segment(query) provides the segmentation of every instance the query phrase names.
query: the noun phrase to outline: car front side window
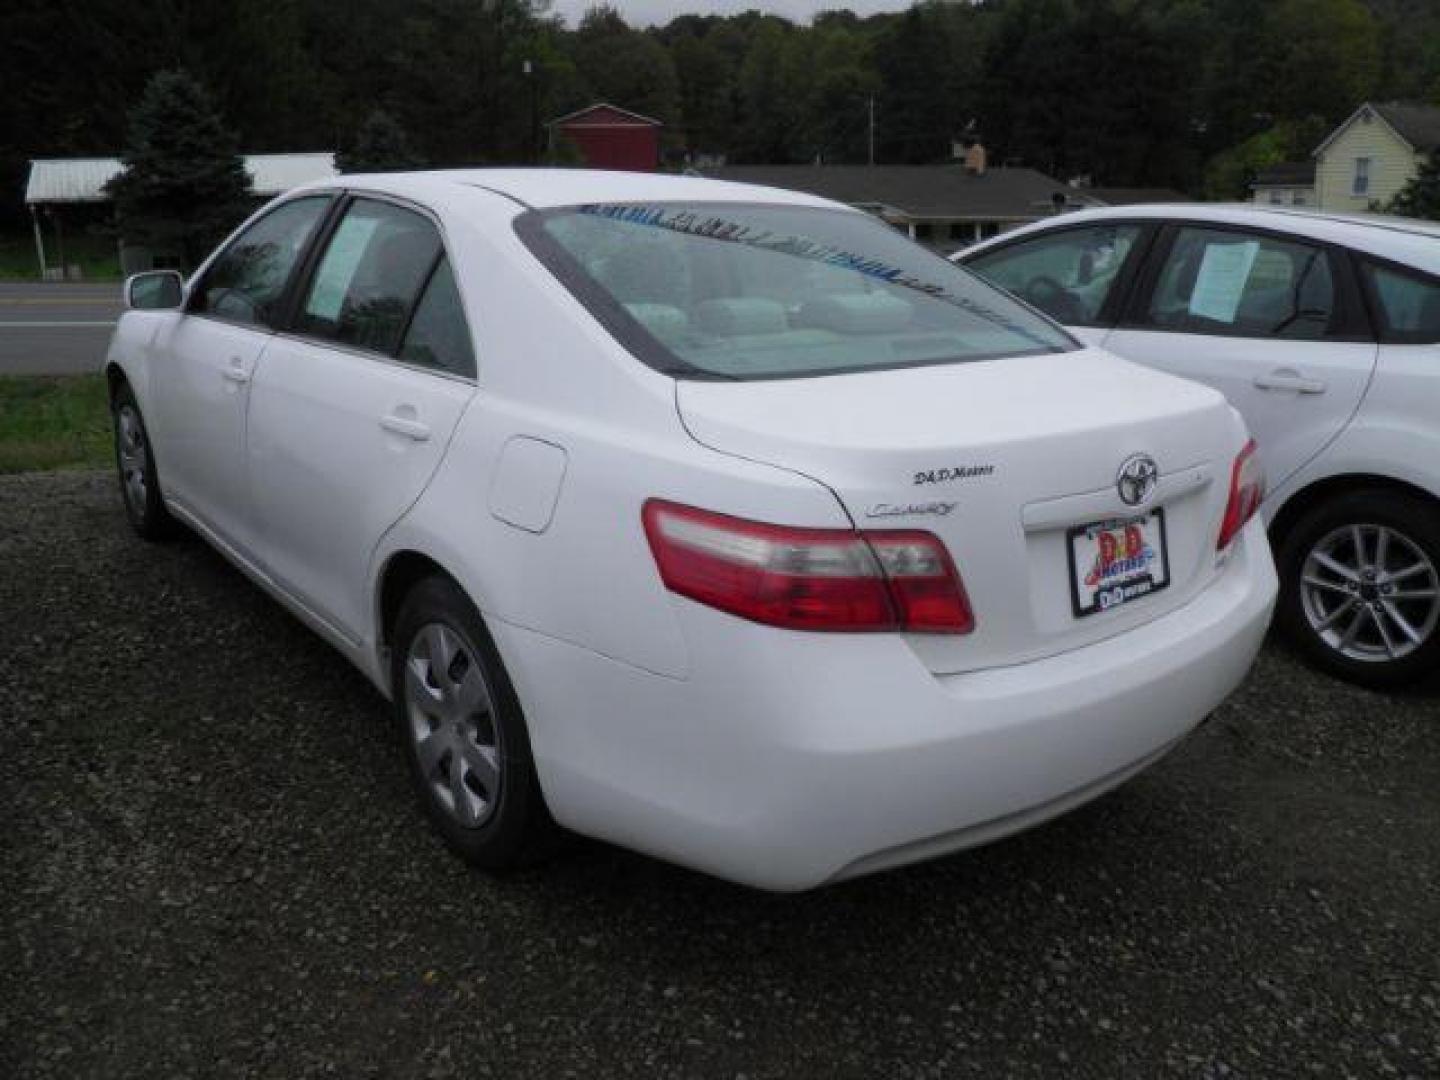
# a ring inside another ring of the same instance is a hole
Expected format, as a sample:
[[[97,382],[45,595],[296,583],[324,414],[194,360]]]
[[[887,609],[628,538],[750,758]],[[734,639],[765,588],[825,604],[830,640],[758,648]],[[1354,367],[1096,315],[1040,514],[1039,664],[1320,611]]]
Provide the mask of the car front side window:
[[[300,256],[331,201],[328,196],[306,196],[281,205],[248,227],[212,262],[199,284],[190,310],[234,322],[274,328],[281,318],[280,305],[288,282]]]
[[[417,301],[443,250],[436,225],[420,213],[385,202],[364,198],[353,201],[331,236],[307,290],[295,327],[298,332],[390,356],[395,356]]]
[[[1071,325],[1099,325],[1106,304],[1142,231],[1138,223],[1071,228],[1009,245],[966,261],[966,266],[998,286],[1022,298],[1060,322]]]
[[[1178,230],[1156,282],[1142,323],[1159,330],[1265,338],[1316,340],[1330,336],[1337,321],[1337,289],[1330,258],[1320,247],[1238,231],[1188,227]]]

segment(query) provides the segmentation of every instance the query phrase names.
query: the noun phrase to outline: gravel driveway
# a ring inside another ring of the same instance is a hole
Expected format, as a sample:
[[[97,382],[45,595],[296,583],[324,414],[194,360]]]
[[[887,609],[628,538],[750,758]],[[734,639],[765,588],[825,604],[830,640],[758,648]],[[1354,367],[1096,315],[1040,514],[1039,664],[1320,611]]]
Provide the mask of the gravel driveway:
[[[0,1077],[342,1076],[1091,1077],[1440,1077],[1440,698],[1386,698],[1324,680],[1269,646],[1245,688],[1175,755],[1113,795],[1050,826],[976,852],[794,898],[758,894],[596,844],[581,843],[561,862],[496,881],[464,868],[429,834],[411,797],[383,704],[358,674],[197,540],[152,548],[131,537],[108,475],[0,478]]]

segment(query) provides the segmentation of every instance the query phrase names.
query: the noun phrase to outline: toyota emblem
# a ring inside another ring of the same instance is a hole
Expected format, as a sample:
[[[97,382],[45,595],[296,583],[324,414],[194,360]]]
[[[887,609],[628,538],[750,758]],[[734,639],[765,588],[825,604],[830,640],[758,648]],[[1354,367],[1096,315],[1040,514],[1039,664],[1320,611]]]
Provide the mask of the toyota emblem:
[[[1130,506],[1137,506],[1145,502],[1153,493],[1159,478],[1158,466],[1154,459],[1148,455],[1142,453],[1130,456],[1121,464],[1116,480],[1116,487],[1122,502]]]

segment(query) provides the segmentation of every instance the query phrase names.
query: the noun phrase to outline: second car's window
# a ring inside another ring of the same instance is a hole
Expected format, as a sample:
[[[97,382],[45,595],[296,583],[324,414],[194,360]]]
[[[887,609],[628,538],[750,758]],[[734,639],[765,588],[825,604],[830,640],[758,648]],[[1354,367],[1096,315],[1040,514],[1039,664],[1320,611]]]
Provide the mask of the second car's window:
[[[423,215],[388,203],[358,198],[350,207],[337,227],[316,270],[303,303],[296,327],[300,332],[391,355],[397,350],[411,311],[441,251],[441,241],[435,226]]]
[[[1434,279],[1366,263],[1363,271],[1377,301],[1387,340],[1411,343],[1440,343],[1440,283]]]
[[[1062,323],[1074,325],[1094,325],[1119,278],[1120,272],[1142,231],[1138,224],[1122,224],[1074,228],[1016,243],[966,261],[966,266],[995,284],[1024,299]]]
[[[1240,232],[1195,228],[1181,228],[1157,279],[1145,321],[1156,328],[1189,332],[1304,339],[1323,338],[1330,329],[1336,309],[1336,289],[1329,258],[1321,248]]]
[[[274,326],[279,315],[278,306],[296,261],[330,202],[329,197],[304,197],[282,205],[251,225],[235,239],[207,270],[198,288],[192,310],[236,322]]]

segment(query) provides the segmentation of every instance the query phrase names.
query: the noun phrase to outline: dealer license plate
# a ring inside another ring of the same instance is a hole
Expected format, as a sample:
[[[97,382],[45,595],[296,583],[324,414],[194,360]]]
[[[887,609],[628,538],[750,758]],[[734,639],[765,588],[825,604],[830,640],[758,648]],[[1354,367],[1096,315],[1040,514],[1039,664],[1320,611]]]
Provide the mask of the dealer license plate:
[[[1108,520],[1071,528],[1067,533],[1073,610],[1078,618],[1117,608],[1167,587],[1169,583],[1168,557],[1163,509],[1158,508],[1145,514]]]

